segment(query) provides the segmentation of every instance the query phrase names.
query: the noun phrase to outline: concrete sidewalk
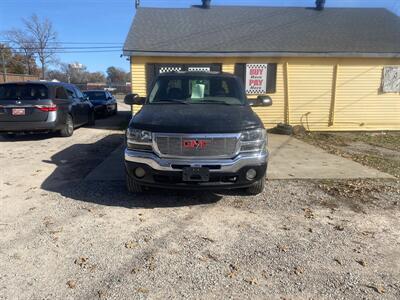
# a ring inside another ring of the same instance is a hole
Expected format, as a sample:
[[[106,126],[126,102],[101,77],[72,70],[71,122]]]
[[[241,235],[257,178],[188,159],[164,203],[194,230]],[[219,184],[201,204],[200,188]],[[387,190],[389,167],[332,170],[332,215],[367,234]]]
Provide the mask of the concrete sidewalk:
[[[326,151],[289,136],[269,134],[269,142],[270,158],[268,170],[268,179],[347,179],[370,178],[393,178],[393,176],[368,167],[364,166],[349,159],[327,153]],[[117,149],[85,178],[85,180],[104,181],[115,181],[124,180],[123,151],[123,145]]]
[[[349,159],[334,155],[328,153],[322,149],[306,143],[295,138],[289,136],[269,134],[269,148],[271,153],[268,174],[268,178],[273,179],[346,179],[369,178],[394,178],[393,176],[362,165]]]

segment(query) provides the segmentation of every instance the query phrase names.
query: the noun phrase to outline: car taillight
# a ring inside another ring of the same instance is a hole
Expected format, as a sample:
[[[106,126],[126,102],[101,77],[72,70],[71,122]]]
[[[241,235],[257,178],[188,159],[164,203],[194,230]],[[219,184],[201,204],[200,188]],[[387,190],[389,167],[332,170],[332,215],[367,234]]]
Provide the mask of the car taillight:
[[[47,112],[57,111],[57,106],[53,104],[49,105],[35,105],[34,107],[40,110],[40,111]]]

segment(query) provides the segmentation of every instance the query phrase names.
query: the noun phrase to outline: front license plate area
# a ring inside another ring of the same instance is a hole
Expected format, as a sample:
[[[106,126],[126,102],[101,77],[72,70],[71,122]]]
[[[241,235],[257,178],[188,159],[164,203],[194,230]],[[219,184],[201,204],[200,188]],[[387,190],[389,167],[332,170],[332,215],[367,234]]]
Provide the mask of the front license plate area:
[[[209,173],[210,173],[208,168],[196,167],[187,167],[183,169],[183,181],[192,182],[205,182],[209,181]]]
[[[24,116],[26,113],[25,108],[13,108],[12,111],[12,115],[15,116]]]

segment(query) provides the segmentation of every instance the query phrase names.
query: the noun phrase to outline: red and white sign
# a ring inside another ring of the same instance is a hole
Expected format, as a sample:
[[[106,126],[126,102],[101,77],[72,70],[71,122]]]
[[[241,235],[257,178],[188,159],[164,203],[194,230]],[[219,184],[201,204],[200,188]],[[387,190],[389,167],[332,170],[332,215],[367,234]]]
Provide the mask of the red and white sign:
[[[264,94],[266,93],[267,83],[267,74],[268,64],[247,64],[246,67],[246,93],[249,94]]]

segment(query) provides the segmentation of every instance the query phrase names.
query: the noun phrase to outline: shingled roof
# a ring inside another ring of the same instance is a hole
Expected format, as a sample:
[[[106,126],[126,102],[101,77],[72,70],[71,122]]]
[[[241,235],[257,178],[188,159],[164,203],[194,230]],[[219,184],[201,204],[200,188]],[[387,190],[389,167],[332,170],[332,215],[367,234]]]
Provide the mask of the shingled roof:
[[[219,6],[214,6],[210,9],[204,9],[196,7],[186,8],[138,8],[124,46],[124,55],[143,56],[324,56],[347,57],[400,57],[400,18],[386,9],[374,8],[327,8],[320,12],[312,8],[284,7]]]

